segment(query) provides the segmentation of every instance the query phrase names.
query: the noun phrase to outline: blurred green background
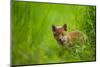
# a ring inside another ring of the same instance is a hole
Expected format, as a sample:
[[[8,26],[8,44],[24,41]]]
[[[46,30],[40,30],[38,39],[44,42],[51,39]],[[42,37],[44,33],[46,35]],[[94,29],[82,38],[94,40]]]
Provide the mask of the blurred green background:
[[[12,36],[11,55],[12,55],[11,59],[11,63],[14,65],[20,65],[33,64],[37,64],[56,63],[71,62],[90,61],[95,61],[96,59],[96,6],[87,6],[79,5],[61,4],[52,4],[36,2],[12,2],[11,7],[12,5],[11,13],[12,23],[11,21],[12,29],[11,27],[12,31],[11,30]],[[61,46],[59,46],[59,45],[55,39],[54,39],[52,31],[52,24],[57,25],[62,25],[66,23],[68,26],[68,31],[79,30],[85,33],[88,37],[88,41],[86,44],[79,46],[75,46],[77,47],[69,51],[67,50],[63,50]]]

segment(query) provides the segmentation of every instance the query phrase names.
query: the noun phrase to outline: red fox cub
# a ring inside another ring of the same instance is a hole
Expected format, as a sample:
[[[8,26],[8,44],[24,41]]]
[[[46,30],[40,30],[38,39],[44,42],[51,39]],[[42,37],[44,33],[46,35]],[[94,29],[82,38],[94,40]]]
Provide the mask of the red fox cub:
[[[86,40],[86,37],[84,33],[83,35],[83,33],[79,31],[75,31],[69,32],[67,30],[67,25],[65,24],[62,26],[56,26],[52,25],[52,29],[54,36],[54,37],[61,45],[66,46],[67,46],[67,47],[72,45],[74,42],[78,41],[82,43]]]

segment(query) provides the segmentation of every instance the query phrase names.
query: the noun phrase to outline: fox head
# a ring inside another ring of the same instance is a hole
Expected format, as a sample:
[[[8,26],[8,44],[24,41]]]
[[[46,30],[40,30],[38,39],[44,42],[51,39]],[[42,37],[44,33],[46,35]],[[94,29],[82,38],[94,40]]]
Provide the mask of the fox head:
[[[62,25],[64,26],[58,26],[52,25],[52,29],[54,36],[56,39],[57,40],[60,42],[63,42],[65,40],[63,39],[67,30],[67,24]]]

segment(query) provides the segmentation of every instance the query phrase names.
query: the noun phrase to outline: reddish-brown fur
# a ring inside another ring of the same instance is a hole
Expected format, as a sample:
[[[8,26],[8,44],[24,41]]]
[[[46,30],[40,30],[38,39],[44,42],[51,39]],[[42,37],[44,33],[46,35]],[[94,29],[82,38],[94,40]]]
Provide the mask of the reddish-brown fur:
[[[81,42],[84,41],[84,37],[83,33],[79,31],[75,31],[69,32],[67,30],[67,25],[65,23],[64,25],[59,27],[60,26],[54,26],[53,24],[52,29],[53,33],[56,40],[60,43],[66,45],[71,44],[75,41],[80,40]]]
[[[72,31],[74,32],[69,32],[68,31],[67,36],[70,36],[70,40],[72,41],[75,40],[75,39],[80,37],[81,35],[81,33],[77,31]]]

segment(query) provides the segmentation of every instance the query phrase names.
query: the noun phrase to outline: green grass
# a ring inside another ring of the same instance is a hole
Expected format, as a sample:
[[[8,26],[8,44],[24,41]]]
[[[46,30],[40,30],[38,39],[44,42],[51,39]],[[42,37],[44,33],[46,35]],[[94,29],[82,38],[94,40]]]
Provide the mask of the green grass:
[[[90,61],[94,61],[96,60],[96,56],[95,52],[96,48],[96,21],[95,17],[96,17],[95,13],[96,8],[95,6],[91,6],[73,5],[55,4],[40,3],[34,2],[13,2],[12,5],[12,48],[11,46],[12,54],[12,60],[11,60],[13,65],[34,64],[38,64],[53,63],[70,62]],[[52,31],[52,24],[56,25],[60,25],[67,24],[68,26],[68,31],[79,30],[86,34],[88,37],[88,41],[86,44],[79,46],[76,43],[76,48],[69,50],[63,50],[63,49],[55,39],[54,39]]]

